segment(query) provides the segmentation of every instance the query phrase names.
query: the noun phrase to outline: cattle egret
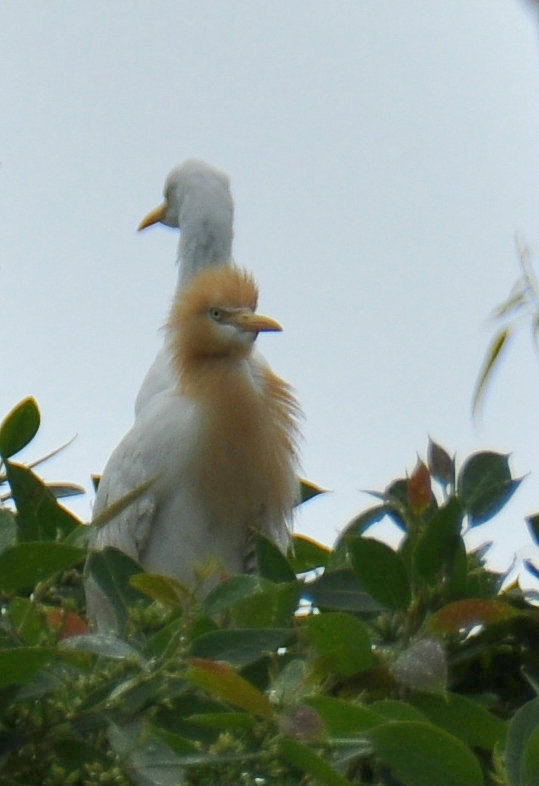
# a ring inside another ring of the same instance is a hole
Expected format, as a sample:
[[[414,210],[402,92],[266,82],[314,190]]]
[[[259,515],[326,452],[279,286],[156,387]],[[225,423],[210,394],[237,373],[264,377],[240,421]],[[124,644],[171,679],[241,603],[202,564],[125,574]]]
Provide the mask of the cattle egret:
[[[287,383],[276,376],[252,351],[258,332],[282,330],[276,321],[256,314],[258,290],[250,274],[227,265],[205,270],[177,292],[166,327],[166,343],[176,384],[154,395],[108,461],[97,494],[93,516],[98,516],[132,491],[142,487],[144,492],[94,532],[90,548],[96,551],[113,545],[140,562],[145,570],[172,576],[191,588],[197,585],[197,568],[215,560],[220,567],[202,588],[203,593],[224,574],[248,571],[252,557],[252,530],[260,530],[284,551],[288,544],[292,510],[298,496],[296,440],[299,407]],[[109,609],[97,586],[87,581],[88,613],[102,629],[110,626]]]
[[[164,190],[165,201],[139,224],[139,231],[159,222],[171,227],[179,228],[181,232],[178,250],[178,290],[190,283],[194,274],[208,267],[230,263],[232,258],[232,249],[234,205],[229,188],[229,180],[226,174],[197,159],[189,159],[171,171],[166,180]],[[175,384],[167,349],[163,348],[157,355],[142,384],[135,405],[136,417],[154,394]]]

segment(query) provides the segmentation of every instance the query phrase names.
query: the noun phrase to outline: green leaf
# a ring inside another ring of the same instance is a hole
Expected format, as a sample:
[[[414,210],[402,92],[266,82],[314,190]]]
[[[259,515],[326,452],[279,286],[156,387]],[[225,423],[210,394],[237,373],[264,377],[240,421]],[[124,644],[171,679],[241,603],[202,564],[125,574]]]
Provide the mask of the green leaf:
[[[117,655],[112,651],[112,660],[124,660],[130,666],[134,664],[142,668],[137,670],[129,669],[129,673],[135,672],[134,676],[128,678],[116,685],[109,694],[107,701],[116,706],[120,706],[123,717],[133,717],[138,713],[159,702],[163,694],[163,683],[162,676],[157,672],[151,673],[147,665],[138,652],[126,653],[125,657]]]
[[[17,528],[15,517],[9,510],[0,508],[0,553],[6,548],[16,545]]]
[[[9,592],[23,591],[33,589],[37,583],[46,579],[58,572],[69,568],[82,561],[85,555],[84,551],[78,548],[60,543],[45,541],[43,542],[27,542],[5,549],[0,555],[0,589]]]
[[[196,754],[200,749],[194,742],[182,735],[167,731],[157,726],[155,730],[161,740],[162,740],[177,754],[182,758],[182,764],[186,763],[184,757]],[[205,756],[198,754],[200,757],[200,763],[205,764],[204,760]]]
[[[156,479],[155,477],[151,477],[132,490],[128,492],[120,498],[111,504],[92,519],[92,526],[98,528],[103,526],[121,513],[138,499],[152,486]],[[97,490],[98,485],[94,484]]]
[[[239,575],[230,577],[216,586],[205,599],[205,609],[208,614],[213,615],[230,612],[234,625],[240,628],[274,628],[293,624],[293,616],[299,602],[301,588],[298,582],[276,584],[259,576]]]
[[[135,601],[145,597],[130,584],[131,577],[141,572],[141,567],[138,563],[116,548],[108,547],[100,552],[90,552],[86,563],[85,572],[95,583],[110,603],[115,615],[117,625],[120,630],[125,626],[129,615],[129,605]]]
[[[34,437],[40,425],[40,415],[36,402],[32,397],[28,397],[21,402],[11,411],[0,425],[0,454],[3,460],[6,460],[26,446]]]
[[[303,592],[303,597],[311,602],[313,606],[323,609],[330,610],[353,611],[366,614],[375,614],[386,609],[383,605],[376,602],[365,590],[352,570],[348,569],[341,569],[332,571],[327,571],[315,580],[304,585]]]
[[[539,722],[531,733],[526,743],[523,760],[523,781],[526,786],[539,786]]]
[[[204,601],[205,611],[211,615],[215,615],[229,610],[242,601],[260,591],[271,583],[257,575],[236,575],[230,577],[219,583],[209,592]]]
[[[470,456],[461,469],[458,480],[458,495],[463,506],[469,515],[471,526],[481,524],[493,517],[509,499],[517,488],[521,481],[512,479],[509,467],[509,456],[493,452],[481,452]]]
[[[235,626],[242,628],[271,628],[292,626],[294,622],[294,615],[300,599],[301,585],[296,581],[288,583],[280,583],[276,584],[262,579],[263,585],[262,589],[234,605],[231,609],[232,618]]]
[[[255,661],[268,653],[274,652],[292,639],[296,633],[291,629],[285,628],[283,629],[257,629],[221,630],[207,633],[193,640],[191,646],[191,655],[203,658],[227,662],[235,666],[242,667]]]
[[[226,664],[198,658],[192,658],[191,664],[186,673],[186,679],[198,686],[217,698],[262,718],[271,718],[273,714],[272,707],[267,696],[234,671],[232,667]]]
[[[327,547],[305,536],[297,535],[293,537],[293,544],[289,552],[288,557],[290,563],[295,573],[304,573],[327,565],[331,551]]]
[[[372,525],[379,522],[387,516],[391,515],[394,511],[393,507],[388,504],[384,504],[375,506],[361,513],[349,522],[340,533],[335,542],[334,551],[338,551],[345,548],[347,538],[350,536],[360,536]],[[330,565],[334,562],[331,559]]]
[[[178,756],[151,728],[147,723],[135,721],[123,726],[110,724],[108,734],[110,743],[113,750],[124,762],[124,767],[133,783],[143,786],[181,786],[184,782],[184,769]]]
[[[85,494],[85,490],[81,485],[70,483],[48,483],[46,485],[49,491],[51,492],[55,499],[66,498]]]
[[[476,786],[480,786],[484,783],[480,765],[476,757],[463,742],[445,731],[429,724],[412,721],[393,721],[372,729],[366,733],[383,762],[389,767],[396,778],[409,786]]]
[[[361,734],[374,727],[386,722],[386,717],[372,706],[367,706],[327,696],[315,696],[304,699],[305,703],[314,708],[324,722],[329,736],[337,738],[343,738]]]
[[[122,639],[110,634],[104,634],[97,633],[93,634],[89,634],[73,636],[61,642],[60,649],[70,651],[87,652],[114,660],[125,660],[143,665],[144,661],[140,653],[133,647]]]
[[[280,752],[284,759],[302,772],[313,777],[320,786],[350,786],[350,781],[338,773],[326,760],[316,753],[311,747],[290,738],[283,738],[279,743]]]
[[[25,683],[29,680],[54,657],[54,649],[50,648],[26,647],[18,647],[10,649],[0,649],[0,686]]]
[[[188,716],[188,720],[196,724],[213,728],[223,731],[233,731],[251,729],[255,722],[255,718],[246,712],[225,711],[227,712],[217,712],[195,713]]]
[[[482,705],[470,698],[461,694],[453,693],[446,693],[443,697],[424,693],[414,695],[413,704],[421,710],[429,719],[433,723],[440,726],[472,747],[478,747],[492,751],[497,744],[503,744],[507,733],[507,723],[491,713]]]
[[[327,493],[327,490],[322,488],[311,482],[307,481],[303,479],[300,479],[300,500],[298,504],[301,504],[321,494]]]
[[[419,538],[413,555],[415,571],[425,583],[433,582],[440,575],[441,571],[451,572],[458,552],[463,516],[461,506],[456,498],[452,498],[446,505],[438,509],[431,517],[425,530]]]
[[[384,491],[383,495],[378,495],[388,504],[388,514],[396,525],[405,532],[409,531],[407,518],[410,513],[409,508],[409,478],[400,478],[391,483]]]
[[[159,628],[147,641],[144,647],[144,653],[147,658],[162,658],[165,654],[175,650],[184,633],[185,623],[181,615],[173,618],[168,624],[162,625]]]
[[[323,658],[325,663],[345,676],[350,676],[375,665],[376,660],[372,652],[372,647],[367,628],[363,622],[353,615],[342,612],[324,612],[306,617],[304,624],[309,640],[316,650]]]
[[[347,543],[354,571],[365,588],[374,599],[383,605],[393,610],[406,610],[410,603],[411,594],[409,582],[405,566],[400,556],[387,545],[377,540],[360,537],[351,537]]]
[[[16,463],[6,462],[6,471],[12,494],[17,510],[17,524],[20,541],[55,540],[59,537],[64,537],[80,526],[80,522],[68,511],[59,505],[51,492],[41,480],[29,469]]]
[[[291,582],[296,581],[296,576],[294,571],[286,558],[275,544],[263,535],[257,532],[256,535],[256,549],[258,569],[260,575],[274,582]]]
[[[474,417],[478,414],[490,378],[502,355],[502,350],[506,349],[508,340],[511,334],[507,327],[495,336],[490,345],[477,381],[473,397],[472,410]]]
[[[272,695],[279,704],[285,706],[292,706],[302,699],[309,689],[310,679],[310,671],[308,674],[308,666],[307,661],[301,658],[294,658],[286,663],[272,681]]]
[[[539,696],[526,703],[517,710],[509,724],[505,756],[505,762],[510,786],[535,786],[536,781],[529,782],[526,778],[529,764],[536,758],[537,730],[539,726]],[[527,751],[528,742],[530,742],[530,747]]]
[[[62,736],[55,741],[54,748],[55,763],[69,771],[84,767],[87,762],[96,760],[100,758],[100,752],[91,742],[87,742],[80,737],[76,732],[72,735],[69,731],[63,730],[58,733]]]
[[[535,514],[535,515],[527,517],[526,521],[531,534],[536,545],[539,545],[539,514]]]
[[[16,596],[9,605],[8,611],[9,619],[19,638],[26,645],[35,646],[46,641],[49,633],[49,629],[43,612],[37,608],[36,603],[30,599]]]
[[[438,444],[429,438],[427,461],[430,473],[435,479],[445,486],[454,484],[455,476],[455,462],[444,449]]]
[[[400,721],[409,721],[428,722],[428,717],[416,707],[404,701],[393,699],[384,699],[373,702],[370,706],[370,709],[380,715],[389,720]]]
[[[531,561],[532,560],[524,560],[524,565],[526,568],[532,575],[535,579],[539,580],[539,568],[534,565]]]
[[[173,608],[182,609],[184,600],[189,596],[189,591],[186,586],[176,579],[161,574],[147,573],[139,573],[129,576],[129,584],[137,590],[151,598]]]

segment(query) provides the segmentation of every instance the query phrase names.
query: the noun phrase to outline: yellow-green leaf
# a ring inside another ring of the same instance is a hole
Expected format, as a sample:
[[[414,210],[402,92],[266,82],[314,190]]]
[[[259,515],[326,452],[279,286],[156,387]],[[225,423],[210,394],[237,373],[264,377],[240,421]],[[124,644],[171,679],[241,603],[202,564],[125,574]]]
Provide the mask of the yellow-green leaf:
[[[226,664],[199,658],[192,658],[186,674],[187,679],[213,696],[262,718],[270,718],[274,712],[267,696],[238,674],[233,668]]]
[[[490,345],[486,355],[485,360],[477,381],[473,397],[472,410],[474,417],[478,414],[487,386],[492,374],[500,359],[502,351],[506,346],[511,332],[506,328],[496,335]]]

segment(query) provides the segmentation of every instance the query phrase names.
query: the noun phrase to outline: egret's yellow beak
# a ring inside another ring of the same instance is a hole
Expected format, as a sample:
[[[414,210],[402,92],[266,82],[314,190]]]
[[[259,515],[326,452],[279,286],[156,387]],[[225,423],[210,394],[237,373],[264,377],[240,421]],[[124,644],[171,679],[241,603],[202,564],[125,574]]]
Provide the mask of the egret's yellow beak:
[[[165,202],[155,209],[148,214],[142,221],[138,226],[137,231],[143,230],[150,226],[163,220],[165,217],[168,207],[167,203]]]
[[[231,316],[229,321],[236,325],[241,329],[257,333],[258,332],[283,331],[281,325],[271,318],[248,311],[241,311]]]

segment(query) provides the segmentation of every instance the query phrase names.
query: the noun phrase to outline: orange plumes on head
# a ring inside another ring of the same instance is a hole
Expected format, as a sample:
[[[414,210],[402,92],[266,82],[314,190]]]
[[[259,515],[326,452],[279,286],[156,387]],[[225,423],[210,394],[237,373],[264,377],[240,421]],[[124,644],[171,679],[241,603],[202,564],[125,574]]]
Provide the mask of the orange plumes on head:
[[[236,308],[245,307],[255,311],[258,300],[258,289],[252,275],[245,270],[227,265],[223,265],[216,268],[210,268],[196,275],[191,285],[182,292],[176,313],[185,320],[195,314],[201,313],[212,305],[225,305]]]
[[[195,362],[213,357],[249,354],[251,347],[247,344],[243,347],[226,342],[225,337],[220,337],[215,325],[209,317],[210,308],[247,309],[254,312],[258,302],[258,289],[252,276],[246,271],[227,265],[209,269],[198,274],[188,288],[184,289],[173,305],[167,326],[169,331],[171,346],[176,368],[181,373],[185,367]]]

